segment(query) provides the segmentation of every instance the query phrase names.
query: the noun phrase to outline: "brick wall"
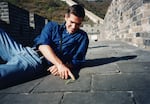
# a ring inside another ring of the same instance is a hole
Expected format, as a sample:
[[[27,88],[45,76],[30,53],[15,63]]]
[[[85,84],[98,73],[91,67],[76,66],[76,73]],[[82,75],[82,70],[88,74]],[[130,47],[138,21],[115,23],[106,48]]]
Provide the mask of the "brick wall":
[[[108,9],[107,13],[104,19],[104,25],[102,30],[105,30],[100,34],[100,38],[102,39],[121,40],[132,44],[140,47],[144,47],[149,48],[150,46],[150,8],[150,1],[148,0],[113,0],[111,4]]]

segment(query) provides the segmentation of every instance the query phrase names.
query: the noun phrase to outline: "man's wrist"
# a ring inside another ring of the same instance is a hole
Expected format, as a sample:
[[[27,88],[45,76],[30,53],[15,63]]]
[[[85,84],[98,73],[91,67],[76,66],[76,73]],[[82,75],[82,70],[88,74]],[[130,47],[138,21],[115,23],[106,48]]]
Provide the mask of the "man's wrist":
[[[74,68],[72,67],[74,66],[70,63],[66,63],[66,66],[70,69]]]
[[[58,69],[62,69],[60,68],[65,64],[61,63],[57,63],[59,64],[56,64],[56,66]]]

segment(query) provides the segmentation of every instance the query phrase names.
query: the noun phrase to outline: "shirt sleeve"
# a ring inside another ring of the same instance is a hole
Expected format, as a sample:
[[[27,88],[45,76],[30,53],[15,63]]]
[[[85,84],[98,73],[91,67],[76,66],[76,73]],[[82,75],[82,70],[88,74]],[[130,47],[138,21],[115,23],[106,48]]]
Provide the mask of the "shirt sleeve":
[[[51,38],[52,30],[52,24],[50,21],[49,23],[45,25],[45,26],[41,32],[41,34],[35,38],[34,43],[35,41],[35,46],[38,47],[40,45],[50,45],[51,40],[50,36]]]
[[[81,65],[85,62],[85,58],[89,43],[89,40],[87,34],[85,34],[85,36],[80,40],[79,41],[78,48],[75,55],[73,57],[72,61],[73,67],[77,68],[78,67],[83,66]]]

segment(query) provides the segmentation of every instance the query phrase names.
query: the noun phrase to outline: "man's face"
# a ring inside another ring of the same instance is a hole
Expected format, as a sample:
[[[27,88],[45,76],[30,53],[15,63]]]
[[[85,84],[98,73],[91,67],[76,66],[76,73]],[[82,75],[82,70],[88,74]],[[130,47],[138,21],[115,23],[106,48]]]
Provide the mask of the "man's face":
[[[65,15],[66,27],[67,31],[71,34],[75,33],[79,28],[83,20],[83,18],[78,17],[72,14],[68,15],[67,14]]]

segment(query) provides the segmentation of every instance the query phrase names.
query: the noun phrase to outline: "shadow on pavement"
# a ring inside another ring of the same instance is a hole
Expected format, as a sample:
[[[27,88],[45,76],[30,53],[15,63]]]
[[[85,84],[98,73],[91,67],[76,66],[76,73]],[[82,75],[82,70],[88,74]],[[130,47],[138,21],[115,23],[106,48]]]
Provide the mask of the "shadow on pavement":
[[[103,58],[95,59],[87,60],[83,67],[90,67],[102,65],[107,64],[118,61],[127,60],[133,59],[137,57],[137,55],[133,55],[129,56],[115,57]]]
[[[88,49],[98,48],[107,47],[109,46],[104,45],[102,46],[96,46],[88,47]]]
[[[115,57],[104,58],[94,59],[86,60],[86,61],[80,70],[74,70],[73,73],[74,74],[76,79],[80,78],[79,77],[79,73],[81,69],[82,71],[82,68],[91,67],[102,65],[112,63],[118,61],[126,60],[130,60],[135,58],[138,56],[136,55],[131,55],[129,56]]]
[[[26,74],[22,75],[24,74],[18,74],[20,75],[13,77],[15,76],[11,76],[8,78],[7,76],[7,79],[3,78],[5,79],[0,79],[0,90],[5,89],[9,87],[15,86],[20,84],[24,84],[23,83],[38,79],[39,78],[43,77],[49,74],[46,72],[40,72],[42,73],[38,73],[37,75],[30,75]]]

